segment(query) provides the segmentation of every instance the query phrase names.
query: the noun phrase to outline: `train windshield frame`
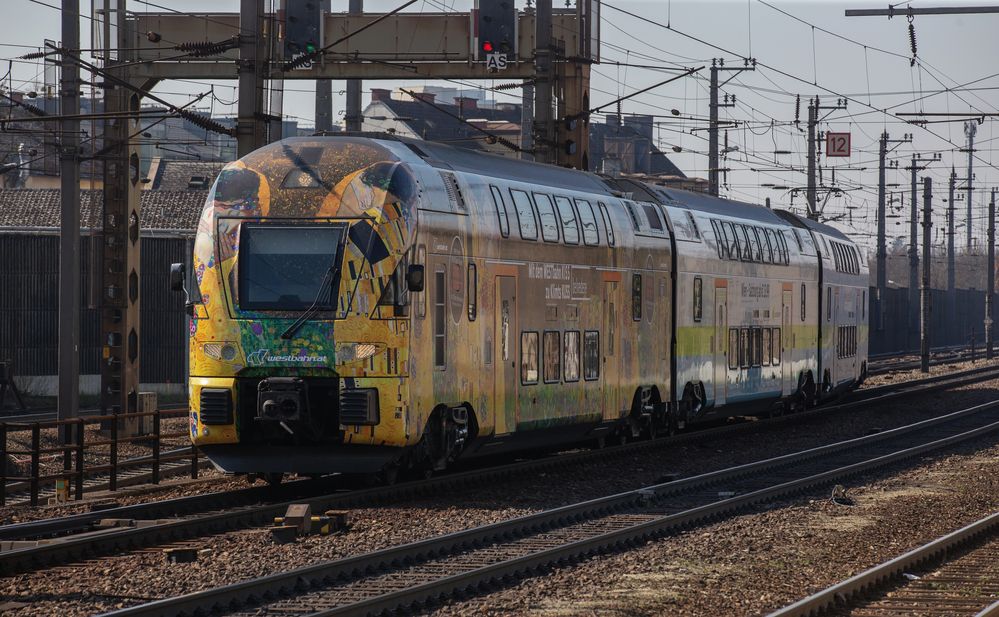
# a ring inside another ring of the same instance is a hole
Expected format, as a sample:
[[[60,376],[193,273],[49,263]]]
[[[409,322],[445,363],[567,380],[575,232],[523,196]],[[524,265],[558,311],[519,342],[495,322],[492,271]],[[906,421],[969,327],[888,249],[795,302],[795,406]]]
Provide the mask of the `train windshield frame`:
[[[347,225],[340,223],[307,223],[281,224],[257,222],[241,224],[237,279],[239,308],[243,310],[266,311],[305,311],[315,304],[318,311],[334,311],[337,305],[344,246],[347,238]]]

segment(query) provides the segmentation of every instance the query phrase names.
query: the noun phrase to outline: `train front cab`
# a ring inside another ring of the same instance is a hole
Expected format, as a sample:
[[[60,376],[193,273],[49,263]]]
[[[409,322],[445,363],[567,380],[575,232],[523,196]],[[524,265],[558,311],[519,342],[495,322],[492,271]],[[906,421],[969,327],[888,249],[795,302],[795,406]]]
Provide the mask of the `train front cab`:
[[[354,471],[377,471],[408,445],[408,284],[419,277],[410,277],[411,240],[416,223],[416,179],[391,145],[355,137],[292,138],[262,148],[225,168],[213,187],[200,220],[193,258],[196,281],[191,306],[191,440],[218,466],[228,472],[264,473]]]

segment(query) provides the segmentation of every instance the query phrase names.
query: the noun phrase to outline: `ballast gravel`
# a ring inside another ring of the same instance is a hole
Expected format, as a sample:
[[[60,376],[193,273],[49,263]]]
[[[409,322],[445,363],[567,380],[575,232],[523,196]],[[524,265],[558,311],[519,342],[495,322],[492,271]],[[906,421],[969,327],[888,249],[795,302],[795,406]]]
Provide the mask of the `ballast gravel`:
[[[652,484],[673,473],[688,476],[862,435],[875,428],[889,428],[996,399],[999,379],[872,409],[797,423],[772,425],[731,438],[705,438],[633,454],[622,454],[521,479],[467,489],[460,493],[351,511],[352,525],[345,533],[302,538],[291,544],[275,544],[268,529],[248,529],[190,541],[200,552],[195,564],[167,564],[162,547],[0,579],[0,611],[5,615],[89,615],[161,597],[195,591],[497,521],[540,510]],[[517,614],[541,610],[540,614],[604,614],[603,604],[590,607],[573,595],[564,605],[548,604],[562,593],[580,593],[594,601],[611,599],[625,603],[622,614],[663,614],[662,606],[667,614],[753,614],[761,606],[774,606],[838,579],[845,568],[856,571],[894,553],[913,526],[902,526],[902,536],[890,531],[891,516],[870,514],[865,525],[842,518],[840,530],[824,530],[825,518],[837,519],[864,512],[832,505],[819,498],[814,503],[791,506],[698,529],[680,538],[665,539],[642,550],[666,552],[646,555],[636,551],[587,563],[547,576],[492,595],[479,602],[446,608],[444,612],[468,614]],[[996,494],[993,477],[999,469],[990,467],[962,484],[964,471],[954,471],[947,485],[970,517],[985,497]],[[948,513],[953,494],[924,492],[919,498],[887,501],[904,516],[911,509],[946,524],[959,515],[936,515],[919,504],[924,496]],[[827,533],[851,537],[854,522],[864,532],[863,543],[837,553],[837,544],[811,542]],[[676,541],[692,541],[716,561],[683,566],[686,552],[676,552]],[[657,594],[673,594],[671,576],[703,590],[700,595],[683,595],[675,605],[665,605]],[[806,552],[800,559],[813,559],[809,568],[793,561],[790,586],[781,578],[785,562],[795,556],[793,545]],[[811,517],[817,522],[797,546],[791,523]],[[721,595],[736,603],[718,613],[703,596]],[[666,564],[645,574],[643,569],[679,554],[680,566]],[[917,528],[936,536],[950,529],[935,523]],[[628,604],[630,596],[641,598],[652,595],[647,613],[642,602]],[[949,457],[936,464],[956,464],[968,457]],[[740,581],[743,591],[726,592],[731,581]],[[755,516],[776,517],[752,524]],[[610,568],[594,565],[619,559]],[[611,594],[610,584],[621,586],[622,591]],[[876,480],[889,487],[894,479]],[[909,490],[903,481],[895,490]]]

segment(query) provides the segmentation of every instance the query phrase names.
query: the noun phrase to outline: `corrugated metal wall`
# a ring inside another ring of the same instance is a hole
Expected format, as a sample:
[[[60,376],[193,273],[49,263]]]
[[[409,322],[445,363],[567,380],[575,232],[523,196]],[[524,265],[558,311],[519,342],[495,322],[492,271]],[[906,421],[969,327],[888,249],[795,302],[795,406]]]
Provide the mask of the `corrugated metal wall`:
[[[14,360],[17,375],[53,375],[57,374],[58,308],[58,235],[5,233],[0,236],[0,358]],[[144,237],[142,241],[141,308],[141,379],[143,383],[183,383],[185,378],[186,337],[182,295],[169,291],[169,264],[187,260],[187,241],[182,238]],[[99,374],[100,351],[98,310],[83,308],[81,312],[81,374]],[[81,293],[84,306],[89,303],[91,292],[89,274],[90,236],[81,238],[81,252],[85,257],[80,261]]]
[[[969,344],[973,334],[978,348],[983,346],[984,337],[985,291],[958,288],[955,293],[954,306],[950,306],[946,290],[933,289],[931,293],[930,346],[935,347]],[[918,322],[909,324],[908,288],[889,288],[886,295],[883,330],[876,327],[876,288],[872,287],[869,293],[871,322],[869,354],[879,354],[906,351],[918,351],[920,344]]]

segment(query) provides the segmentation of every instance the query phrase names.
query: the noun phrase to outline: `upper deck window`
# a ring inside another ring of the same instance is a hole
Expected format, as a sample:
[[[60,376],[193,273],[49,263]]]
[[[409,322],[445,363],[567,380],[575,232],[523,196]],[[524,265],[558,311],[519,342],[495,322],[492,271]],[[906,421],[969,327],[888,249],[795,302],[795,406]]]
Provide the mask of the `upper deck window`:
[[[616,242],[615,239],[615,235],[611,219],[606,205],[602,202],[598,202],[601,213],[605,224],[608,244],[610,246],[615,246]]]
[[[663,231],[663,225],[658,212],[657,207],[651,204],[645,204],[643,207],[646,217],[652,229],[659,231]]]
[[[312,224],[290,225],[243,223],[240,229],[238,277],[238,305],[243,310],[282,310],[298,311],[308,309],[318,299],[317,308],[330,310],[336,307],[336,291],[339,287],[342,248],[346,235],[346,226],[341,224],[331,225]]]
[[[509,237],[509,221],[507,209],[500,189],[495,186],[490,186],[490,188],[495,206],[497,210],[497,214],[499,221],[500,229],[502,237]]]
[[[599,245],[599,228],[591,205],[587,200],[577,199],[576,204],[582,226],[584,243],[588,245]]]
[[[540,219],[542,236],[545,242],[558,242],[559,238],[559,226],[551,199],[548,195],[538,193],[534,193],[535,200]]]
[[[571,201],[565,197],[556,196],[555,201],[562,227],[563,238],[566,244],[579,244],[579,224],[577,215]]]
[[[510,192],[513,199],[520,227],[521,237],[526,240],[536,240],[538,236],[537,223],[535,218],[534,211],[529,195],[523,191],[512,189]]]

